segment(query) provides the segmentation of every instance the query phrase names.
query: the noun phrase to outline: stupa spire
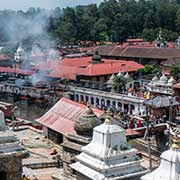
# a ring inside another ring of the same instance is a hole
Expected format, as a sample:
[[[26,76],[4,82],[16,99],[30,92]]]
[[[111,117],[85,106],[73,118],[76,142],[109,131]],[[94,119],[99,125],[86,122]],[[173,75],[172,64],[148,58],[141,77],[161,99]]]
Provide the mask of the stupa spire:
[[[172,141],[171,149],[176,150],[180,150],[180,139],[177,133],[176,133],[173,138]]]

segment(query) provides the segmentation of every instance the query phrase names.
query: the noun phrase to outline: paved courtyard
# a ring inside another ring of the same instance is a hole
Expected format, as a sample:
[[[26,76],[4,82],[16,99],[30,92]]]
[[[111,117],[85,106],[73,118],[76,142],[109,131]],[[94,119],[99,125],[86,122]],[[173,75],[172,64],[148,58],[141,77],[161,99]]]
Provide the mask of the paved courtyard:
[[[52,180],[51,176],[57,174],[61,170],[56,167],[53,167],[54,165],[53,164],[57,163],[55,156],[51,155],[52,149],[56,149],[60,155],[61,153],[61,148],[56,145],[47,139],[44,138],[43,135],[31,129],[26,129],[15,132],[18,138],[19,138],[21,143],[27,150],[29,155],[27,158],[23,159],[23,173],[27,176],[32,180]],[[52,167],[48,167],[51,166],[52,166]]]

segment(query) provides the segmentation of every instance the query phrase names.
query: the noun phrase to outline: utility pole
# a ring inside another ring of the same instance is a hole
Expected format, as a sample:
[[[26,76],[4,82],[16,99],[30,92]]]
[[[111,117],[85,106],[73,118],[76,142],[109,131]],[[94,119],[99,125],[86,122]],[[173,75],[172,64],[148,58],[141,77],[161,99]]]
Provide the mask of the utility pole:
[[[151,144],[150,129],[149,119],[150,121],[149,116],[150,118],[149,114],[150,116],[149,111],[150,113],[149,108],[146,104],[146,118],[147,128],[145,133],[144,138],[148,140],[148,149],[149,163],[149,168],[151,172],[152,167],[152,163],[151,152]]]
[[[18,107],[16,105],[14,108],[13,106],[12,113],[12,129],[15,130],[15,115],[14,114]]]

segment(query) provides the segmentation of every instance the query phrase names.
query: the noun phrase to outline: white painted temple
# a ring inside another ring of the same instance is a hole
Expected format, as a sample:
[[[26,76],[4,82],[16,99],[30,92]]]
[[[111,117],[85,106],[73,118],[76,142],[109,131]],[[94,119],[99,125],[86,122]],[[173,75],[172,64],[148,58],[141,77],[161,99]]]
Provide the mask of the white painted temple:
[[[141,161],[137,155],[138,151],[130,146],[127,142],[124,129],[123,129],[117,125],[112,123],[108,117],[104,123],[99,126],[95,127],[93,131],[93,138],[90,144],[82,148],[82,153],[77,156],[77,162],[71,165],[71,166],[76,172],[78,180],[110,180],[131,179],[135,180],[135,177],[141,176],[147,172],[145,168],[140,165]]]
[[[25,155],[26,151],[21,146],[19,141],[14,133],[10,130],[8,128],[5,123],[4,114],[1,110],[0,112],[0,180],[19,180],[21,179],[22,171],[22,159]]]
[[[145,180],[180,180],[180,139],[176,134],[173,140],[173,143],[170,149],[162,153],[161,157],[161,161],[160,165],[157,169],[152,172],[148,174],[147,174],[140,179]]]
[[[23,61],[24,59],[24,50],[21,45],[21,44],[20,42],[18,49],[16,51],[14,58],[15,62],[19,63]]]

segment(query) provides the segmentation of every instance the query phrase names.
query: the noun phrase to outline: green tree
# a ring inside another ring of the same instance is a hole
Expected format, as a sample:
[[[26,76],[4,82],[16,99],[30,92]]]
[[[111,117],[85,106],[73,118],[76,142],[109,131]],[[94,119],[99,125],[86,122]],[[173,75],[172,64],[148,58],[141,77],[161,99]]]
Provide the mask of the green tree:
[[[63,22],[62,21],[61,26],[58,27],[56,31],[57,36],[58,35],[62,42],[63,42],[68,45],[70,44],[74,44],[76,41],[77,30],[72,23],[68,22]]]
[[[158,67],[154,65],[148,65],[148,64],[143,67],[145,68],[138,70],[140,71],[142,75],[147,75],[159,73],[161,72],[161,69]]]
[[[113,88],[112,86],[113,90],[114,91],[120,93],[127,91],[126,90],[126,84],[131,80],[129,79],[128,79],[122,76],[115,76],[113,80]]]
[[[145,28],[142,33],[142,38],[146,40],[147,41],[152,41],[150,42],[154,41],[157,36],[157,35],[154,30],[155,29],[147,29]]]
[[[179,80],[180,78],[180,64],[175,64],[177,65],[173,65],[170,69],[170,74],[177,80]]]

